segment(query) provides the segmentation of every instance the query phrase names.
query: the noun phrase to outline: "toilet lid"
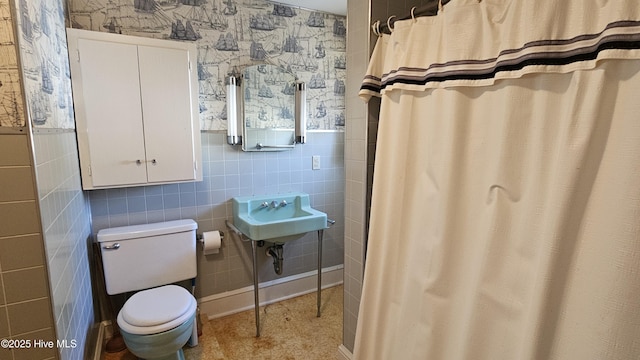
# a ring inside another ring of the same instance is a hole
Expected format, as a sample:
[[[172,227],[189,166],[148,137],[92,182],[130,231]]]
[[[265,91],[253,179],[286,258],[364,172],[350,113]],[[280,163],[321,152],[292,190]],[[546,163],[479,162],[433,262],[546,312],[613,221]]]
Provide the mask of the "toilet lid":
[[[142,334],[150,334],[168,330],[179,325],[188,319],[195,312],[196,304],[195,298],[184,288],[176,285],[168,285],[142,291],[136,293],[128,299],[118,315],[118,323],[123,330],[133,333]]]

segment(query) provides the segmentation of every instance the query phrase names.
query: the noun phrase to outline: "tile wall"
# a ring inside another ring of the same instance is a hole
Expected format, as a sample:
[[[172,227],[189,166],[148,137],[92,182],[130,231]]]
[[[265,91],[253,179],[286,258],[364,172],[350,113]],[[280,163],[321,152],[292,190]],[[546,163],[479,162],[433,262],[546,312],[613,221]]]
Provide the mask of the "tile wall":
[[[44,245],[40,222],[36,188],[34,184],[33,167],[28,135],[22,131],[15,134],[0,134],[0,217],[2,226],[0,226],[0,339],[11,339],[55,341],[54,316],[52,311]],[[34,360],[55,358],[57,352],[56,348],[42,349],[35,349],[32,343],[22,342],[25,346],[30,344],[31,348],[26,349],[22,348],[9,349],[4,346],[0,348],[0,358],[9,360],[26,359]]]
[[[239,147],[226,145],[226,134],[218,132],[202,132],[203,182],[89,191],[94,233],[103,228],[189,218],[196,220],[198,224],[198,232],[216,230],[227,233],[219,254],[206,256],[199,255],[197,291],[196,296],[200,298],[252,285],[251,258],[250,245],[230,235],[225,226],[225,219],[233,220],[231,198],[238,196],[272,194],[301,191],[311,194],[311,205],[318,210],[326,212],[329,218],[339,220],[334,226],[325,232],[323,246],[323,268],[342,264],[344,255],[343,229],[344,203],[344,132],[309,132],[307,144],[298,145],[292,150],[277,152],[242,152]],[[285,245],[283,275],[275,275],[270,259],[265,258],[264,251],[259,251],[260,282],[267,281],[317,269],[317,236],[313,233]],[[315,154],[320,156],[321,166],[320,170],[312,170],[312,158]]]
[[[345,205],[345,243],[343,344],[348,350],[353,351],[361,291],[364,266],[364,259],[366,216],[365,217],[366,201],[367,179],[366,175],[367,169],[366,157],[367,153],[367,106],[358,96],[358,92],[367,67],[370,52],[369,47],[369,16],[348,16],[347,28],[347,66],[349,70],[347,74],[347,94],[346,98],[347,108],[347,118],[345,134],[345,166],[346,182]],[[370,14],[370,7],[369,0],[350,0],[348,4],[348,14]]]
[[[49,271],[49,279],[58,340],[66,341],[69,346],[55,347],[59,350],[61,359],[83,359],[89,333],[96,320],[94,313],[94,299],[92,287],[90,218],[88,202],[81,188],[75,132],[68,130],[35,130],[33,136],[39,199],[41,210],[42,227],[44,231],[45,249]]]

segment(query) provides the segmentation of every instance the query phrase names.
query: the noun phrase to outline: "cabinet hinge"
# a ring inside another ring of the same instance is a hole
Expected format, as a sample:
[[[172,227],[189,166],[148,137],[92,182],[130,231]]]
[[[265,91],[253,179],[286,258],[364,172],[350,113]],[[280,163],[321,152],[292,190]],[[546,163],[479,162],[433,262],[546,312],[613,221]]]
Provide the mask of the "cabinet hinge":
[[[88,172],[89,176],[92,176],[92,170],[90,164],[88,167]]]
[[[77,56],[77,62],[80,62],[80,53],[79,49],[76,50]]]
[[[197,161],[194,161],[194,169],[197,170],[198,170],[198,165]]]

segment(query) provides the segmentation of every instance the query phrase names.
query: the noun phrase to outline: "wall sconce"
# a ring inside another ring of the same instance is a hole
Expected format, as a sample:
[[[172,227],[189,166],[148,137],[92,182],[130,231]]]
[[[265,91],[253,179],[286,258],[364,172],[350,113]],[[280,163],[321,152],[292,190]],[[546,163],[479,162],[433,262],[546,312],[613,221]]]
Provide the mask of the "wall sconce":
[[[239,82],[237,78],[231,75],[226,78],[227,102],[227,143],[230,145],[238,145],[242,144],[242,125],[238,123],[242,121],[242,117],[238,115],[239,103],[238,98],[239,86]]]
[[[306,142],[307,120],[307,112],[306,89],[306,84],[303,82],[296,82],[295,103],[295,143],[303,144]]]

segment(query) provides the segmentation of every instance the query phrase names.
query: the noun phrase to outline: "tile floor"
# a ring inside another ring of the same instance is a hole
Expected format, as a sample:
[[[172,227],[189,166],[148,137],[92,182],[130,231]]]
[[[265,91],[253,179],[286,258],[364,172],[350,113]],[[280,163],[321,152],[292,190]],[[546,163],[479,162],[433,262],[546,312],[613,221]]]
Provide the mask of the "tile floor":
[[[262,359],[295,360],[299,359],[314,360],[337,359],[338,347],[342,342],[343,286],[341,285],[322,290],[322,317],[316,317],[316,292],[261,307],[261,336],[256,339],[255,316],[253,310],[207,321],[203,316],[202,336],[199,337],[199,345],[193,348],[184,347],[185,360],[239,360]],[[103,360],[136,360],[135,356],[126,350],[119,353],[103,353]]]

